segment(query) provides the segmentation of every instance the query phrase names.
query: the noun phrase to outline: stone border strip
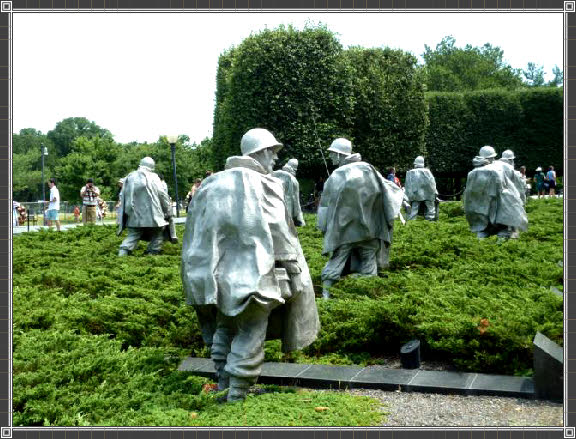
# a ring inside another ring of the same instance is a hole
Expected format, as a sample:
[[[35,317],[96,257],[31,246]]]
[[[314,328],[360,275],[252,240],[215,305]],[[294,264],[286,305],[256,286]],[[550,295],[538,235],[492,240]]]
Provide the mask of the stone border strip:
[[[381,366],[336,366],[270,362],[263,364],[262,373],[258,382],[266,384],[292,385],[305,387],[331,389],[366,388],[402,391],[470,395],[485,395],[530,398],[535,398],[535,392],[532,378],[498,375],[444,371],[433,371],[414,369],[392,369]],[[179,366],[178,371],[188,371],[204,377],[215,378],[213,364],[210,359],[188,357]]]

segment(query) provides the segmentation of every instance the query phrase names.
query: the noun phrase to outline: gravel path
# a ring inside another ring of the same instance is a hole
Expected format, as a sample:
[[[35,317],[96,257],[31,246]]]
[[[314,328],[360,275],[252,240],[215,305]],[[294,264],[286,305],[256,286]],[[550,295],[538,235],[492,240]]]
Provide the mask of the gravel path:
[[[388,414],[381,426],[563,426],[563,404],[545,401],[505,397],[446,395],[411,392],[389,391],[361,389],[347,390],[350,394],[369,396],[379,400],[382,404],[382,410]]]

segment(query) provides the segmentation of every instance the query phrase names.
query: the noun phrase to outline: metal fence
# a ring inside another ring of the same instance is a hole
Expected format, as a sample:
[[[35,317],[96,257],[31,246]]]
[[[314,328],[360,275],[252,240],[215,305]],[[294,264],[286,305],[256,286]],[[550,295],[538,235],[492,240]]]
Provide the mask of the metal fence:
[[[19,204],[26,209],[26,215],[24,224],[20,224],[20,226],[33,225],[45,225],[44,214],[48,207],[48,203],[38,202],[22,202]],[[62,224],[78,222],[82,222],[82,204],[71,203],[67,201],[60,201],[59,219]],[[103,217],[99,218],[99,222],[116,218],[115,201],[106,201],[104,202],[107,206],[107,211]],[[74,215],[74,210],[76,206],[78,207],[79,215],[77,220]]]

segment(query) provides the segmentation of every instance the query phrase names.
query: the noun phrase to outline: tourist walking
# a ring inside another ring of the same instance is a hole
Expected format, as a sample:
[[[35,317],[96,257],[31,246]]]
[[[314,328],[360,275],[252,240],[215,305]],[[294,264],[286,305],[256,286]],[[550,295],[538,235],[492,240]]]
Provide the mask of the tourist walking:
[[[52,221],[55,221],[57,231],[60,231],[59,211],[60,207],[60,196],[58,188],[56,186],[56,182],[54,178],[50,178],[49,182],[50,188],[50,193],[49,197],[50,199],[49,203],[48,210],[46,211],[48,227],[52,227]]]

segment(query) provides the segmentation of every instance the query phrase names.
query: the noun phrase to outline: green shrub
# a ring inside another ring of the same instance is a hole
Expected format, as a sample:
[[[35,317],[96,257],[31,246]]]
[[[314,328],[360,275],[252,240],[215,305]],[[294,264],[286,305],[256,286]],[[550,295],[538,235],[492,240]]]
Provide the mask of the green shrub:
[[[472,169],[471,160],[483,145],[493,145],[498,153],[510,148],[514,151],[517,165],[526,165],[529,175],[538,166],[554,165],[560,175],[563,171],[563,88],[542,87],[514,90],[510,91],[501,89],[456,93],[427,93],[426,98],[429,108],[429,116],[430,124],[426,132],[425,140],[431,169],[438,175],[464,176]]]

